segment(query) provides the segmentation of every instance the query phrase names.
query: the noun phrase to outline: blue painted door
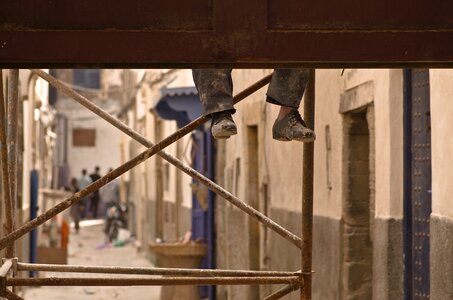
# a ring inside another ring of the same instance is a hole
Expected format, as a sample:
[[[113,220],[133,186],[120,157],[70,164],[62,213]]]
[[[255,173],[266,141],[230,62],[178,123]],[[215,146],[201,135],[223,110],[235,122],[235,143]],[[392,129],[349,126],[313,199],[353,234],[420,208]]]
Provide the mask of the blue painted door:
[[[430,242],[431,186],[431,137],[429,69],[413,69],[405,73],[406,90],[405,109],[405,187],[405,210],[404,214],[405,234],[405,299],[430,299],[430,262],[429,258]]]
[[[38,203],[39,181],[39,175],[37,170],[32,170],[30,174],[30,220],[37,218],[38,208]],[[36,263],[37,251],[37,229],[33,229],[30,233],[29,238],[30,248],[30,252],[29,263]],[[35,273],[34,271],[30,271],[30,277],[34,277]]]
[[[204,193],[197,194],[193,192],[192,201],[192,235],[193,239],[207,243],[208,247],[208,254],[202,263],[202,268],[215,268],[215,257],[214,202],[214,195],[210,190],[204,199]],[[211,134],[205,131],[197,130],[193,135],[194,141],[193,166],[196,170],[212,180],[214,179],[214,159],[213,142]],[[206,286],[201,288],[201,297],[207,297],[212,300],[215,299],[215,286]],[[196,188],[205,188],[200,185]],[[194,181],[194,186],[198,183]]]

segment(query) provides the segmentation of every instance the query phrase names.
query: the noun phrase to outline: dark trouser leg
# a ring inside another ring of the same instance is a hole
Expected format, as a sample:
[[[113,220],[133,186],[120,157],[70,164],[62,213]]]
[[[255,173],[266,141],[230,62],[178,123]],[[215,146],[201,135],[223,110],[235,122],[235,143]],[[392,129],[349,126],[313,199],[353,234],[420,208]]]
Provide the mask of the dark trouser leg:
[[[233,86],[231,76],[231,69],[194,69],[192,70],[194,82],[197,88],[201,102],[203,107],[204,115],[210,115],[213,113],[230,110],[234,113],[233,100],[232,94]]]
[[[81,207],[80,214],[80,218],[83,219],[86,217],[88,203],[88,199],[86,197],[84,198],[80,201]]]
[[[309,77],[309,69],[275,69],[274,74],[268,88],[267,95],[267,102],[283,106],[298,108],[302,99]]]
[[[76,232],[79,232],[79,228],[80,228],[79,224],[80,216],[81,213],[79,204],[76,204],[75,206],[74,223]]]
[[[92,199],[92,206],[91,211],[92,209],[92,217],[96,219],[97,217],[99,203],[99,199],[100,198],[96,197]]]

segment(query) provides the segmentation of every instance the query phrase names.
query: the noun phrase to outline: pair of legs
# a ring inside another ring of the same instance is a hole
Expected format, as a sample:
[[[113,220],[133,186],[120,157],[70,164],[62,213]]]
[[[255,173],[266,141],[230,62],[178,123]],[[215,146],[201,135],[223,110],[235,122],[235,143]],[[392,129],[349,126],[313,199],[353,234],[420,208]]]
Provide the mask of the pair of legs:
[[[91,198],[90,204],[90,208],[92,216],[95,220],[97,218],[99,202],[99,196],[95,195],[94,194]]]
[[[273,127],[273,138],[279,140],[284,141],[297,140],[305,142],[312,142],[315,138],[314,132],[306,127],[304,122],[298,113],[298,109],[308,81],[309,73],[309,69],[276,69],[268,88],[266,101],[280,106],[279,115]],[[193,69],[193,75],[194,81],[198,91],[205,115],[212,116],[212,121],[211,130],[214,137],[219,138],[226,138],[236,133],[236,128],[231,116],[234,112],[232,92],[233,92],[233,84],[231,76],[231,69]]]
[[[79,231],[80,227],[79,223],[81,214],[81,209],[82,207],[80,203],[77,203],[71,207],[71,213],[74,223],[75,227],[74,227],[77,234]]]

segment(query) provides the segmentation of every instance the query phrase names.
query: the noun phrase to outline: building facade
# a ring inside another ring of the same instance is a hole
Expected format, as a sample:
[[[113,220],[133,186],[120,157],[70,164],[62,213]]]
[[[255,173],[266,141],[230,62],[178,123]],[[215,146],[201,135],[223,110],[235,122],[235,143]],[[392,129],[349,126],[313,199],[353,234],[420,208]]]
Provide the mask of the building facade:
[[[55,164],[58,169],[59,175],[57,180],[56,187],[67,186],[71,178],[80,178],[82,169],[87,169],[88,174],[94,172],[95,166],[99,166],[102,174],[107,173],[108,169],[120,165],[120,152],[121,132],[68,96],[51,88],[51,101],[55,103],[58,121],[57,133],[59,137],[55,159]],[[127,91],[123,85],[119,74],[114,70],[86,69],[61,69],[52,70],[51,74],[68,85],[106,111],[114,115],[118,113]]]
[[[316,70],[316,129],[314,183],[313,299],[429,299],[448,299],[452,297],[452,286],[448,282],[452,272],[450,262],[453,256],[448,236],[451,231],[448,194],[449,171],[451,167],[449,131],[453,123],[449,118],[452,74],[450,70],[347,69],[343,70]],[[278,108],[265,102],[265,88],[238,104],[234,118],[238,126],[238,135],[217,143],[217,182],[294,233],[301,235],[302,144],[295,142],[287,143],[274,141],[271,134],[272,124],[277,116]],[[300,266],[300,252],[286,241],[221,199],[216,200],[217,268],[246,268],[268,270],[298,270]],[[259,299],[271,291],[266,287],[234,287],[218,287],[218,299]],[[238,92],[271,71],[265,70],[233,70],[234,90]]]

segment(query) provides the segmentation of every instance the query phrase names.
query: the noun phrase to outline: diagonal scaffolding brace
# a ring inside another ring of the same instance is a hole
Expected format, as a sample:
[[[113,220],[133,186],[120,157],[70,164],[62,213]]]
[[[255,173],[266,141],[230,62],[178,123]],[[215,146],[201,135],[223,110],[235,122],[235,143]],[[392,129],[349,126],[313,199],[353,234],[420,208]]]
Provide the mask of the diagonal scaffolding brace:
[[[204,116],[193,121],[160,142],[152,146],[131,160],[110,172],[101,178],[54,207],[45,212],[36,218],[26,223],[10,233],[0,240],[0,249],[2,249],[7,245],[58,214],[78,202],[83,198],[134,167],[143,162],[166,147],[189,133],[208,120],[208,117]],[[204,182],[209,183],[209,187],[216,187],[216,192],[221,192],[221,196],[239,208],[279,234],[291,242],[298,247],[301,247],[301,239],[246,203],[242,201],[190,167],[183,168],[191,177],[201,178]],[[247,89],[245,93],[240,93],[240,97],[235,97],[237,102],[243,99],[260,88],[267,83],[270,78],[268,75],[267,80],[262,80],[251,88]],[[96,114],[101,114],[106,117],[110,116],[110,119],[114,120],[114,118],[100,108],[95,106]],[[120,122],[116,120],[119,126],[128,128],[128,132],[134,132],[133,130]],[[174,157],[170,159],[182,167],[184,164]],[[171,158],[168,154],[166,158]]]
[[[41,70],[33,69],[31,71],[47,81],[56,88],[108,122],[143,145],[151,149],[155,149],[159,152],[152,151],[149,157],[156,153],[185,173],[196,179],[214,192],[242,210],[279,234],[300,248],[301,246],[301,239],[246,203],[227,191],[205,176],[178,159],[163,151],[164,148],[189,133],[209,119],[205,116],[200,117],[187,125],[157,144],[154,144],[149,140],[105,111],[83,96],[79,94],[57,79]],[[272,74],[258,81],[234,97],[235,104],[247,97],[270,82]],[[0,239],[0,248],[2,244]]]

